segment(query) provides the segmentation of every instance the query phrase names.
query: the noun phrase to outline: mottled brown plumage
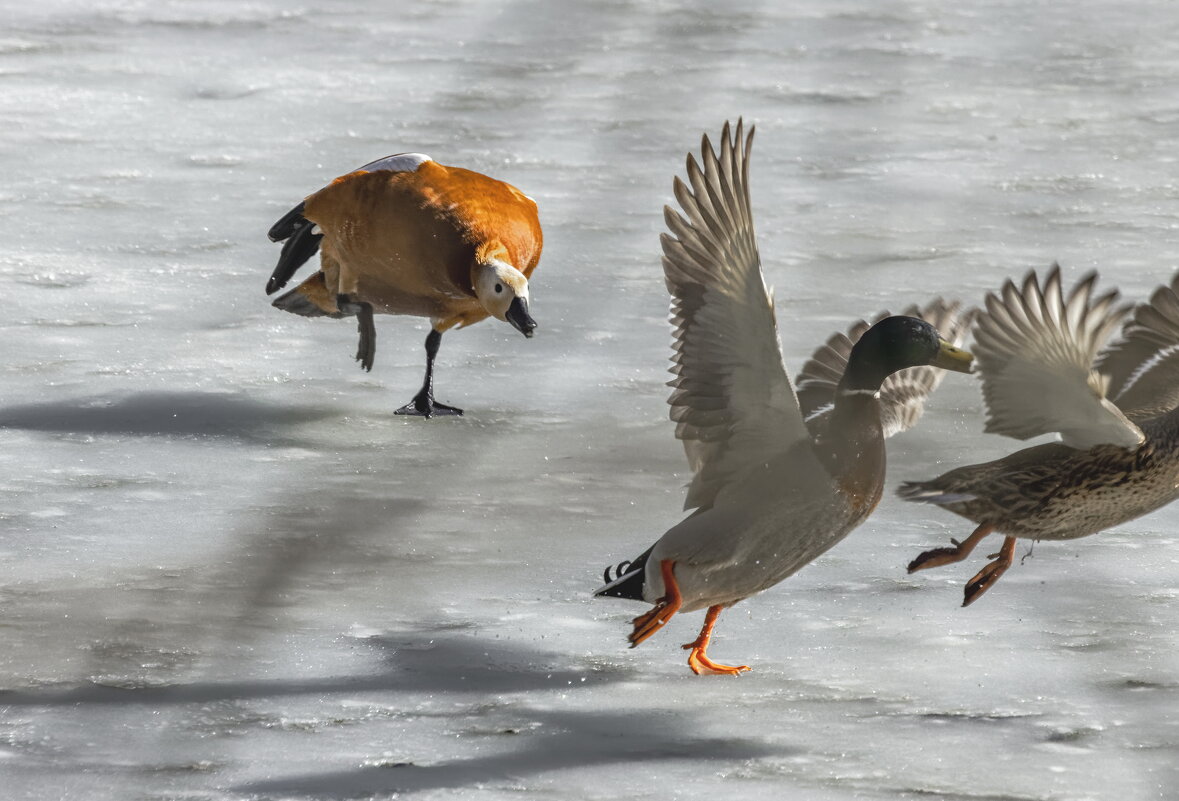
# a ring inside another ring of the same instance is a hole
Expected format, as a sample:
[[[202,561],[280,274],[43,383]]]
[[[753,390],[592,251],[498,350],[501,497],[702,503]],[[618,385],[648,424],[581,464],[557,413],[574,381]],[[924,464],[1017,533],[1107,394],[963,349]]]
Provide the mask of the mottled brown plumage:
[[[988,296],[988,310],[978,318],[975,349],[990,411],[993,400],[1009,411],[994,427],[1012,435],[1042,433],[1057,413],[1060,427],[1082,443],[1097,439],[1114,440],[1086,446],[1052,443],[1031,447],[994,461],[958,468],[931,480],[904,483],[898,493],[907,500],[935,503],[976,523],[979,527],[969,541],[922,553],[909,565],[909,572],[961,561],[981,538],[992,531],[1013,539],[1060,540],[1084,537],[1146,514],[1179,498],[1179,277],[1155,292],[1149,302],[1139,305],[1123,330],[1121,341],[1099,354],[1103,342],[1127,310],[1113,307],[1114,292],[1092,300],[1093,275],[1082,280],[1066,300],[1061,292],[1059,268],[1052,269],[1042,287],[1033,272],[1019,290],[1009,281],[1001,295]],[[984,577],[982,572],[968,583],[964,605],[971,603],[990,587],[1008,565],[1000,564]],[[995,562],[1009,562],[1007,546]],[[1056,386],[1056,393],[1042,391],[1044,386]],[[1033,409],[1021,416],[1009,410]],[[1014,361],[1018,369],[1003,372]]]

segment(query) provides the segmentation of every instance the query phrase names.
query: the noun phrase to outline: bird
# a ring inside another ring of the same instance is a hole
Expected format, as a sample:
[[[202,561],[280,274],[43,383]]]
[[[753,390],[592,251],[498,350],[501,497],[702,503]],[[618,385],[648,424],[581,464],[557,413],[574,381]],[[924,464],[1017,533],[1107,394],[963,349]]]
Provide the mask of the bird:
[[[931,480],[902,482],[897,492],[904,500],[935,504],[978,525],[967,539],[920,553],[908,566],[909,573],[962,561],[991,532],[1005,535],[1001,549],[965,584],[963,606],[968,606],[990,589],[1013,563],[1017,539],[1066,540],[1091,535],[1150,512],[1179,498],[1179,336],[1179,274],[1136,307],[1119,304],[1116,289],[1096,296],[1097,272],[1087,273],[1065,296],[1060,266],[1053,264],[1042,281],[1035,270],[1028,272],[1019,286],[1007,279],[998,293],[989,293],[975,323],[974,345],[987,413],[985,430],[1023,440],[1056,432],[1061,439],[1026,448],[994,461],[960,467]],[[1118,341],[1102,349],[1125,318]]]
[[[673,350],[670,413],[694,474],[683,507],[692,512],[636,558],[607,569],[596,595],[646,601],[653,608],[632,620],[631,647],[643,643],[678,613],[707,609],[700,635],[685,647],[693,673],[735,675],[750,668],[714,662],[706,653],[720,611],[780,582],[832,547],[867,517],[881,498],[885,466],[884,437],[914,422],[923,399],[938,381],[933,366],[969,373],[971,355],[940,336],[931,323],[913,316],[892,316],[853,327],[852,335],[833,336],[804,368],[797,394],[783,364],[771,294],[762,274],[751,212],[748,169],[754,128],[746,136],[740,119],[734,130],[725,122],[718,155],[706,134],[702,139],[700,162],[687,155],[687,183],[676,177],[672,188],[683,214],[665,206],[666,233],[661,236],[664,275],[672,300]],[[938,301],[929,310],[956,336],[956,304]],[[904,368],[918,368],[906,378]]]
[[[445,166],[420,153],[401,153],[373,161],[338,178],[305,199],[276,222],[268,233],[271,241],[285,243],[265,290],[270,295],[284,287],[297,270],[319,250],[321,270],[272,302],[275,307],[307,317],[358,317],[359,341],[356,359],[367,372],[372,369],[375,353],[374,313],[428,317],[432,325],[425,342],[426,370],[421,390],[394,414],[422,416],[461,415],[464,410],[434,400],[432,371],[443,333],[452,328],[469,326],[490,316],[508,323],[530,339],[537,325],[530,313],[529,280],[541,257],[543,236],[535,201],[510,184],[464,168]]]

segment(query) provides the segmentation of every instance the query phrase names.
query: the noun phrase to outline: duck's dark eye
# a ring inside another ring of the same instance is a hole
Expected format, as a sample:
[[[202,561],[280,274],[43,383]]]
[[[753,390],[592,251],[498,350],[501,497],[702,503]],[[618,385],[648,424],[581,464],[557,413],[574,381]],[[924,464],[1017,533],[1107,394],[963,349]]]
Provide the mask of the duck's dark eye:
[[[498,293],[502,293],[503,289],[503,288],[502,284],[498,283],[495,286],[495,291],[498,295]]]

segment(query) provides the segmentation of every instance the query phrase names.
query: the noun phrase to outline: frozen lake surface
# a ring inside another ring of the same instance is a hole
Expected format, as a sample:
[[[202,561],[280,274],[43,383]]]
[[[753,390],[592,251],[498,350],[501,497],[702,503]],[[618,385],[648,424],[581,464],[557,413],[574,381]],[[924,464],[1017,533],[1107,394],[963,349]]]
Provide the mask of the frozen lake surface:
[[[0,255],[0,337],[0,794],[8,801],[102,801],[385,798],[608,799],[1177,799],[1179,790],[1179,506],[1084,540],[1040,545],[975,606],[959,609],[962,585],[982,560],[908,577],[903,566],[921,550],[970,533],[965,520],[888,496],[866,525],[799,575],[723,615],[711,655],[755,668],[738,679],[692,676],[679,645],[695,636],[701,617],[687,614],[635,651],[624,648],[630,618],[645,607],[590,597],[605,565],[636,555],[679,518],[687,467],[666,411],[670,335],[657,238],[685,153],[737,115],[758,126],[751,188],[789,368],[850,320],[945,293],[974,303],[1006,277],[1059,260],[1071,279],[1091,268],[1138,300],[1179,267],[1179,6],[1145,2],[923,4],[866,0],[676,4],[663,1],[328,3],[59,0],[5,4],[0,39],[0,205],[6,245]],[[424,320],[380,317],[377,365],[370,375],[355,367],[353,323],[299,318],[272,309],[262,289],[279,250],[264,235],[273,221],[311,190],[366,161],[415,150],[510,181],[539,201],[547,246],[533,283],[534,340],[493,321],[443,337],[437,397],[468,409],[464,419],[395,419],[421,379]],[[976,381],[950,375],[917,429],[890,441],[890,486],[1017,447],[984,434]]]

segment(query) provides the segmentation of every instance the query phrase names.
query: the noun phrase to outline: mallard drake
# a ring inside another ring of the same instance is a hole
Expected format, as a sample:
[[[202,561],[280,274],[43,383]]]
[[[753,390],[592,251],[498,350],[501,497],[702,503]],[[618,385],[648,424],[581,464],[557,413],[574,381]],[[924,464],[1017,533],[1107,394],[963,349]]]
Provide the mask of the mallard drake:
[[[429,317],[432,325],[426,340],[426,372],[421,391],[395,414],[426,416],[462,414],[462,410],[433,400],[433,367],[443,333],[451,328],[468,326],[491,316],[509,323],[528,338],[537,326],[529,313],[529,279],[539,260],[543,242],[536,202],[509,184],[466,169],[441,165],[422,153],[403,153],[374,161],[339,178],[298,204],[270,229],[269,239],[286,243],[265,289],[269,295],[285,286],[297,269],[319,250],[321,254],[321,271],[272,302],[275,307],[303,316],[358,317],[360,339],[356,357],[364,370],[371,370],[375,353],[374,313]]]
[[[646,641],[678,612],[708,609],[698,638],[689,644],[689,666],[695,673],[736,674],[750,668],[716,663],[706,653],[720,611],[783,580],[836,544],[871,512],[881,497],[885,467],[884,437],[911,424],[939,377],[928,365],[969,373],[971,356],[939,336],[933,324],[913,316],[887,316],[870,326],[862,323],[828,341],[805,368],[797,395],[782,362],[772,301],[761,271],[748,193],[749,155],[753,134],[738,123],[734,134],[724,125],[719,157],[705,135],[699,165],[690,154],[686,163],[689,186],[677,178],[673,190],[684,214],[664,209],[671,235],[662,235],[663,266],[672,301],[674,344],[671,416],[694,473],[684,507],[694,511],[638,557],[605,572],[605,585],[594,594],[646,601],[654,608],[633,620],[631,647]],[[949,338],[957,336],[956,305],[938,302],[927,313],[944,325]]]
[[[961,467],[931,480],[904,483],[897,492],[906,500],[933,503],[977,523],[977,528],[963,542],[923,552],[908,565],[909,573],[961,561],[992,531],[1006,535],[998,554],[966,584],[963,605],[969,605],[994,585],[1012,563],[1017,539],[1062,540],[1090,535],[1158,509],[1179,496],[1179,275],[1136,309],[1116,345],[1100,351],[1130,308],[1118,305],[1116,290],[1094,297],[1095,273],[1088,274],[1064,297],[1060,268],[1053,265],[1042,285],[1036,273],[1030,271],[1019,288],[1008,279],[999,294],[990,294],[975,326],[975,348],[987,411],[986,431],[1024,439],[1057,431],[1060,441],[1027,448],[995,461]]]

